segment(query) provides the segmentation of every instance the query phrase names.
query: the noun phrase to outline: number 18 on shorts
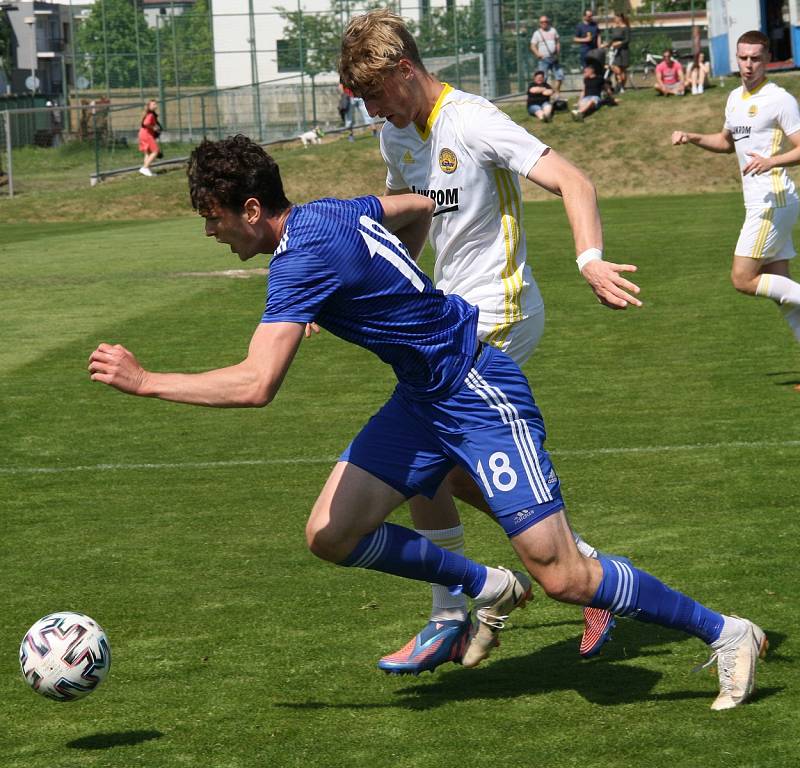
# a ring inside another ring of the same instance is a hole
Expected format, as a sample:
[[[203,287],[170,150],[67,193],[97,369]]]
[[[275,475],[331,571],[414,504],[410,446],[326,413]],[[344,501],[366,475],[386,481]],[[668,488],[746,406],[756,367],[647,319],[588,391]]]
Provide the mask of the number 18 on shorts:
[[[405,397],[400,387],[353,441],[341,458],[356,464],[409,497],[419,494],[432,497],[448,472],[457,464],[468,472],[484,495],[494,515],[509,536],[515,535],[563,507],[559,481],[549,455],[544,449],[545,430],[542,418],[525,377],[511,358],[488,345],[468,374],[461,389],[448,397],[430,403]]]

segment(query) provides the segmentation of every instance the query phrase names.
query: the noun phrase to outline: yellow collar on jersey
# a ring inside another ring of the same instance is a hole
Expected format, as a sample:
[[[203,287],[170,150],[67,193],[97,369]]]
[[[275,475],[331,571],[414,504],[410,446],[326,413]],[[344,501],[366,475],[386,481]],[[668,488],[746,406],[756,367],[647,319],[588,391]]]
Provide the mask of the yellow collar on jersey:
[[[747,99],[756,94],[770,81],[766,78],[752,91],[748,91],[743,87],[742,95],[742,99],[746,100]]]
[[[445,97],[454,89],[449,84],[443,83],[443,88],[427,120],[424,131],[420,131],[419,127],[415,126],[422,140],[426,141],[430,135],[431,131],[440,111]]]

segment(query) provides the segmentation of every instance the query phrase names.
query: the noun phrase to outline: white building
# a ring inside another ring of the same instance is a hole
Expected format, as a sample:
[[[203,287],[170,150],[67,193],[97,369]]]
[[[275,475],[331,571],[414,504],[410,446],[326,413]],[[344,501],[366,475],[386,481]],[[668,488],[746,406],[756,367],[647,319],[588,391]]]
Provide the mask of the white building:
[[[291,11],[300,9],[305,13],[311,14],[331,11],[331,0],[298,0],[293,4],[290,0],[285,3],[273,0],[211,0],[215,54],[215,74],[217,88],[223,88],[286,78],[292,79],[298,76],[292,71],[281,67],[285,22],[275,7],[282,5]],[[458,6],[468,5],[470,0],[420,0],[413,2],[399,0],[396,11],[405,18],[419,20],[421,9],[444,7],[454,1]],[[360,0],[345,4],[347,17],[363,12],[365,4]],[[336,79],[332,73],[327,79]]]

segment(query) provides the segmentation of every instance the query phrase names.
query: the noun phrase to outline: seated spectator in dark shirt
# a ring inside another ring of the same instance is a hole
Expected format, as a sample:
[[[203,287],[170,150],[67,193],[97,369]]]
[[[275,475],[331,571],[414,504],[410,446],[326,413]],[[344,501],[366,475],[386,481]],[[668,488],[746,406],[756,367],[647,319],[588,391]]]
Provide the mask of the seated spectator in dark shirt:
[[[530,115],[536,117],[544,122],[548,122],[552,121],[553,107],[551,100],[554,90],[545,79],[545,73],[541,71],[537,71],[533,77],[533,82],[529,84],[527,98],[527,110]]]
[[[603,74],[598,72],[594,66],[588,65],[583,70],[584,77],[583,80],[583,89],[576,108],[571,111],[574,120],[581,121],[589,114],[598,109],[604,94],[605,82]]]

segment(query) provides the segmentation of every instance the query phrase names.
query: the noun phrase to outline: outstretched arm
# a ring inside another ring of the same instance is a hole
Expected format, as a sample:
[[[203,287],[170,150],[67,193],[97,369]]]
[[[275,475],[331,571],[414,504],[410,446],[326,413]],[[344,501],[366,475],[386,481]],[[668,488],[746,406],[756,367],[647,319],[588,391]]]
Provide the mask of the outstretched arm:
[[[727,129],[723,129],[721,132],[712,134],[703,134],[680,131],[673,131],[671,138],[672,145],[692,144],[709,151],[717,153],[731,153],[735,151],[735,146],[731,134]]]
[[[639,287],[621,276],[623,272],[636,272],[636,266],[628,264],[616,264],[602,260],[603,235],[595,187],[585,174],[550,148],[537,162],[528,174],[528,179],[553,193],[561,196],[572,231],[581,274],[591,287],[600,302],[613,309],[624,309],[630,304],[639,307],[642,303],[634,295],[639,293]]]
[[[397,236],[406,246],[412,258],[416,260],[424,247],[430,226],[435,205],[433,201],[428,197],[413,193],[407,194],[393,194],[379,198],[384,210],[383,225]]]
[[[128,394],[190,404],[218,407],[263,407],[271,402],[281,385],[304,334],[305,326],[300,323],[261,323],[253,334],[246,359],[235,365],[195,374],[161,373],[144,370],[133,354],[122,345],[101,343],[90,356],[88,368],[91,380],[106,384]]]

